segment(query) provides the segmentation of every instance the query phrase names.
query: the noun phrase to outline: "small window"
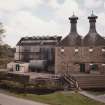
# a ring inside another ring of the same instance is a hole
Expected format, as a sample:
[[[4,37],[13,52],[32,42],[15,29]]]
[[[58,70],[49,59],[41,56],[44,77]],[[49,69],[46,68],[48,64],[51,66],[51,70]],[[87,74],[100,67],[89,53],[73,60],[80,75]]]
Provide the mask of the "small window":
[[[89,64],[91,66],[94,64]]]
[[[89,52],[93,52],[93,48],[91,48],[90,47]]]
[[[98,65],[96,64],[88,64],[90,65],[90,69],[94,71],[98,70]]]
[[[79,51],[79,49],[77,47],[75,50],[75,53],[78,53]]]
[[[63,47],[60,49],[61,53],[64,53],[64,48]]]
[[[105,64],[102,64],[102,66],[105,66]]]
[[[100,49],[103,51],[101,52],[105,52],[105,48]]]

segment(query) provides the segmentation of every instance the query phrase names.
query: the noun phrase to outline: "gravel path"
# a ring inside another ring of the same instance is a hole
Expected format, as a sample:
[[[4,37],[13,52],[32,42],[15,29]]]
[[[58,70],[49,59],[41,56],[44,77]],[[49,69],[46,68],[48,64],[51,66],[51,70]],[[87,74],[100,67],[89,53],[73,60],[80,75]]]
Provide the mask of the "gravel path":
[[[83,95],[88,97],[97,101],[99,101],[103,103],[105,103],[105,94],[103,95],[97,95],[99,96],[93,95],[85,91],[80,91],[79,93]]]
[[[2,93],[0,93],[0,105],[48,105],[46,104],[36,102],[23,99],[14,97],[12,96],[6,95]]]

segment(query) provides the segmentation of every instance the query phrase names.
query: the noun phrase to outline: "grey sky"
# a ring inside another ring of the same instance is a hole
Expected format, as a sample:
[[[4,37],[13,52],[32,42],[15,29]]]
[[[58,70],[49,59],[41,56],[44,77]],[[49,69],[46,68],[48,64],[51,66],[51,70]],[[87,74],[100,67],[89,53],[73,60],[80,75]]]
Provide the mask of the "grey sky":
[[[35,36],[42,35],[61,35],[64,37],[69,33],[70,27],[68,17],[72,15],[74,10],[76,16],[80,17],[79,18],[78,23],[78,30],[79,34],[83,36],[87,34],[89,27],[89,23],[87,18],[91,13],[92,9],[94,12],[94,14],[98,16],[97,23],[97,29],[100,34],[100,35],[105,36],[105,12],[105,0],[0,0],[0,20],[4,25],[5,30],[6,28],[6,34],[5,32],[6,37],[4,40],[4,41],[12,46],[15,46],[18,40],[23,36],[32,36],[37,35]]]

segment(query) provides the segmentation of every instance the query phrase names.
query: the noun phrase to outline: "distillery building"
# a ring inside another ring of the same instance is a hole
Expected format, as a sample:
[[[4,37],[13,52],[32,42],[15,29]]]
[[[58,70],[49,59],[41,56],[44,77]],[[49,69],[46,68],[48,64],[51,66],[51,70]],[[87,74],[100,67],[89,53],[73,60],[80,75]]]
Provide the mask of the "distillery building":
[[[17,72],[18,70],[24,74],[26,73],[34,75],[42,74],[42,77],[39,77],[43,79],[43,75],[52,75],[48,80],[54,77],[54,79],[57,78],[62,82],[64,82],[64,88],[66,84],[69,88],[74,87],[78,89],[81,88],[85,89],[96,88],[105,88],[105,38],[98,33],[96,29],[96,21],[98,17],[92,12],[90,16],[88,17],[89,23],[89,30],[87,34],[83,36],[78,33],[77,29],[77,25],[78,17],[73,14],[71,17],[69,17],[71,27],[69,33],[66,37],[62,39],[61,36],[49,36],[43,37],[45,36],[37,37],[24,37],[20,39],[16,46],[15,61],[12,63],[8,64],[9,71],[10,70]]]
[[[75,73],[98,73],[96,74],[104,73],[105,71],[105,39],[99,34],[98,33],[96,29],[96,19],[99,18],[92,13],[88,18],[90,27],[89,30],[89,32],[84,36],[86,37],[80,37],[82,36],[78,34],[77,29],[77,23],[78,17],[73,14],[69,19],[70,20],[71,28],[69,33],[65,38],[61,39],[61,36],[56,36],[48,37],[50,36],[42,37],[25,37],[21,38],[16,47],[15,60],[17,62],[28,62],[29,64],[29,70],[33,71],[42,72],[49,72],[57,74],[70,73],[68,74]]]
[[[73,16],[69,18],[71,24],[71,28],[70,32],[64,39],[60,41],[59,47],[56,47],[55,53],[55,72],[59,74],[59,73],[61,74],[66,72],[71,74],[72,73],[95,73],[99,74],[102,73],[102,75],[105,71],[105,39],[99,34],[98,33],[96,29],[96,19],[99,18],[92,13],[88,18],[90,27],[89,30],[89,31],[82,39],[81,35],[78,34],[77,29],[77,23],[78,17],[74,15]]]
[[[35,72],[50,72],[54,73],[55,59],[55,48],[58,44],[61,39],[61,37],[59,36],[45,36],[41,37],[37,36],[38,37],[32,36],[34,37],[25,37],[21,38],[19,42],[17,43],[16,48],[15,58],[15,62],[21,63],[24,62],[29,63],[29,71],[32,72],[30,71]]]

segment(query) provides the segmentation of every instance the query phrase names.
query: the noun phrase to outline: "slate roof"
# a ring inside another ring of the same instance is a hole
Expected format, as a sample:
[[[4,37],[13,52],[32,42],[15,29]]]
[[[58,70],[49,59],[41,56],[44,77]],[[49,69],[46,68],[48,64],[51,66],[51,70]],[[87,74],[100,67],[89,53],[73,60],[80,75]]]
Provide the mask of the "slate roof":
[[[99,18],[92,13],[91,16],[88,17],[90,24],[90,28],[88,33],[83,39],[83,46],[104,46],[105,44],[105,40],[102,36],[97,33],[95,25],[96,19]]]
[[[67,35],[60,43],[61,46],[81,46],[81,36],[79,34],[75,33],[71,33]]]
[[[80,46],[81,44],[81,37],[77,32],[77,28],[76,24],[77,24],[78,17],[73,14],[74,15],[69,18],[69,19],[71,23],[71,31],[70,32],[60,43],[61,46]]]

